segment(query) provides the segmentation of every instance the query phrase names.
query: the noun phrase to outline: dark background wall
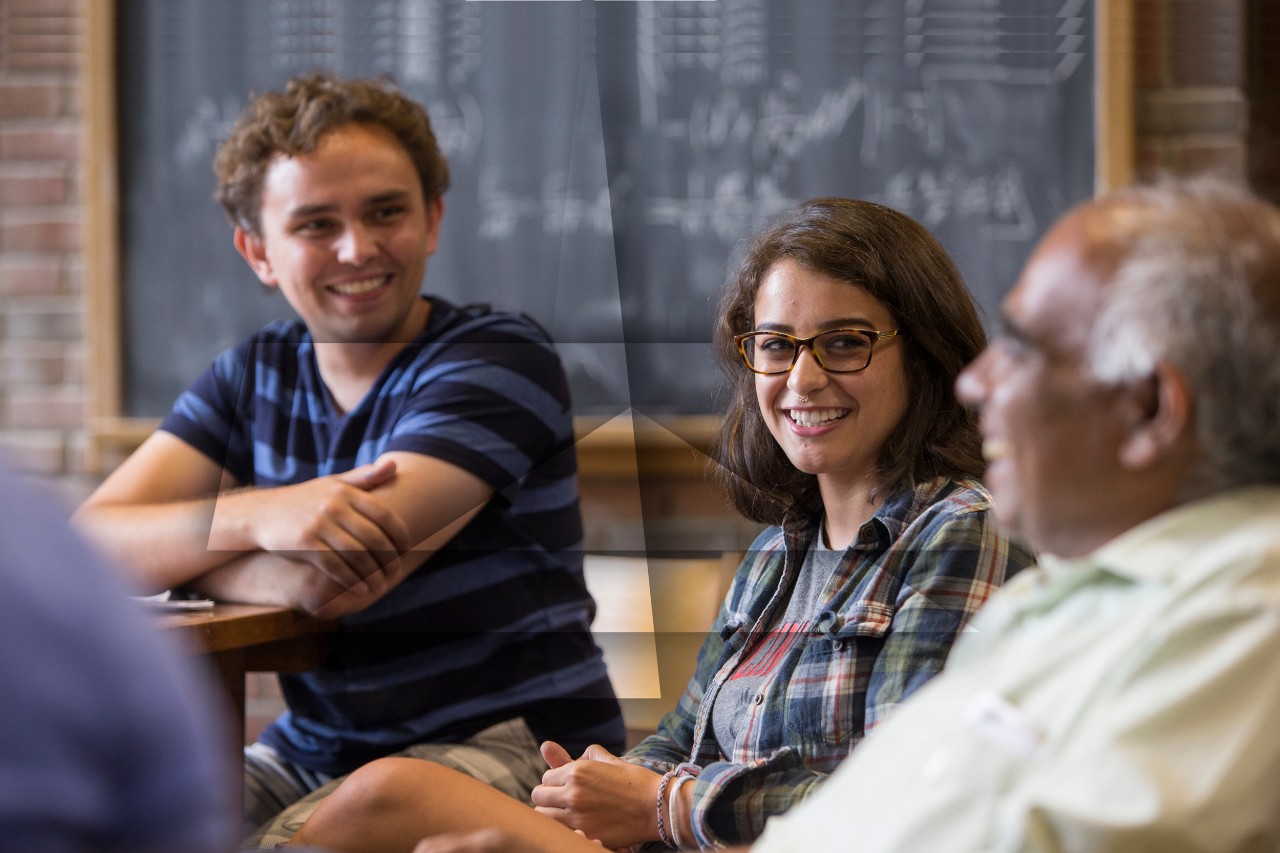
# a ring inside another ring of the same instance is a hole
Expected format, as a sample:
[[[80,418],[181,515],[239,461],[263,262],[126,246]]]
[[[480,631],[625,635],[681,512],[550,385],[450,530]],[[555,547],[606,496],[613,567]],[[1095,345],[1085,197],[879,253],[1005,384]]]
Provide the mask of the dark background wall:
[[[0,0],[0,447],[21,467],[67,489],[70,499],[81,495],[95,476],[87,464],[89,377],[85,343],[83,152],[97,141],[84,137],[86,105],[81,96],[81,65],[88,0]],[[1280,11],[1271,0],[1134,0],[1136,167],[1138,175],[1211,171],[1250,180],[1263,192],[1280,197],[1280,117],[1280,50],[1276,50]]]
[[[916,0],[898,5],[871,0],[723,0],[715,3],[596,2],[487,4],[453,0],[116,0],[125,415],[158,417],[212,356],[276,316],[292,316],[280,295],[261,288],[230,246],[221,212],[212,201],[211,156],[251,92],[280,88],[291,75],[322,68],[347,76],[390,75],[428,108],[453,171],[439,249],[430,262],[425,288],[458,301],[483,301],[526,311],[550,330],[566,363],[577,413],[610,416],[623,412],[704,414],[717,412],[719,379],[709,348],[715,301],[736,247],[786,206],[816,195],[854,196],[886,203],[924,222],[947,248],[991,317],[1034,243],[1053,218],[1094,191],[1094,19],[1092,3],[1051,0]]]

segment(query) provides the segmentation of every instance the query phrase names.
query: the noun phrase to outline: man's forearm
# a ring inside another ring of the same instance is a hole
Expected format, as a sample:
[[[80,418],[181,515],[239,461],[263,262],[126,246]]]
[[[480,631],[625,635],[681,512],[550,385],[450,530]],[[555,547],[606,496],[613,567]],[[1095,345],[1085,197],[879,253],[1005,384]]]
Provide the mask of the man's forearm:
[[[186,586],[214,600],[281,606],[324,619],[333,619],[364,609],[385,595],[405,576],[405,572],[390,566],[388,572],[395,577],[376,578],[350,589],[342,587],[309,563],[260,551],[245,554],[203,575]]]
[[[210,535],[217,497],[198,500],[152,505],[85,505],[73,517],[73,522],[78,529],[110,556],[147,591],[157,591],[184,584],[241,556],[246,549],[211,548]]]
[[[214,600],[288,607],[304,612],[313,612],[317,607],[317,601],[321,602],[341,592],[335,585],[324,586],[328,581],[307,564],[257,550],[235,557],[223,565],[210,570],[188,583],[187,587]]]

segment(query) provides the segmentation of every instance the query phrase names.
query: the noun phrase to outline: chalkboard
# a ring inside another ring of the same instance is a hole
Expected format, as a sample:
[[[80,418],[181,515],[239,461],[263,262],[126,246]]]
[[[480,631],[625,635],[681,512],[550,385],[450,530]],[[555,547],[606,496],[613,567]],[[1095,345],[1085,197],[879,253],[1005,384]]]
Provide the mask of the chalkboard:
[[[721,384],[709,354],[713,304],[740,242],[786,206],[815,195],[847,195],[884,202],[919,219],[942,239],[990,316],[1037,238],[1056,215],[1094,192],[1095,11],[1091,0],[790,0],[503,2],[433,0],[116,0],[125,415],[159,416],[218,351],[289,309],[278,295],[264,291],[232,248],[230,229],[211,197],[213,152],[251,92],[278,87],[291,75],[322,67],[348,76],[389,75],[427,106],[453,172],[439,252],[430,262],[423,290],[460,302],[481,301],[528,312],[553,333],[569,369],[577,412],[711,413]]]

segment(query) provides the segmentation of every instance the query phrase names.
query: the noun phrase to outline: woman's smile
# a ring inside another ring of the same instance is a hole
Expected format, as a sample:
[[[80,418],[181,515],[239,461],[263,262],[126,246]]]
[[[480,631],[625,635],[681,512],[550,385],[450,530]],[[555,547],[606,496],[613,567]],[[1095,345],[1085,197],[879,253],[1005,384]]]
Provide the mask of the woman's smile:
[[[832,426],[837,421],[847,416],[851,410],[847,408],[812,408],[802,409],[794,408],[792,409],[783,409],[786,415],[799,431]]]

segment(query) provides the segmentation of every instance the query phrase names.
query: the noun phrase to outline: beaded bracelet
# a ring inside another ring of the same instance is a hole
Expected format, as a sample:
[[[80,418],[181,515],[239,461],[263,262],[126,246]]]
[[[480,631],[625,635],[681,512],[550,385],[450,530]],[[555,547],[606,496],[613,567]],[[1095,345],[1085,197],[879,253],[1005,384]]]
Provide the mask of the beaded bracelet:
[[[670,786],[668,808],[668,819],[670,823],[671,834],[676,849],[681,849],[685,846],[685,842],[680,836],[680,823],[677,813],[677,806],[679,802],[679,790],[684,784],[694,780],[695,776],[682,774],[675,778],[674,783]]]
[[[663,811],[665,796],[668,786],[678,771],[673,769],[663,775],[658,789],[656,801],[657,825],[660,839],[664,845],[670,849],[677,849],[676,842],[666,827],[663,818]]]

